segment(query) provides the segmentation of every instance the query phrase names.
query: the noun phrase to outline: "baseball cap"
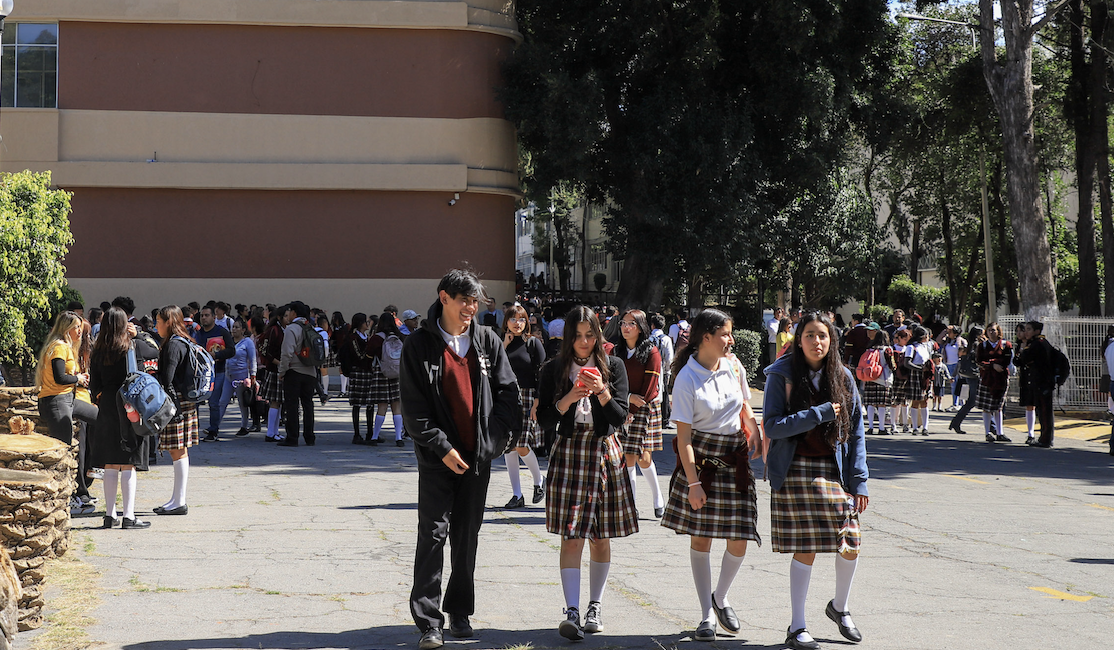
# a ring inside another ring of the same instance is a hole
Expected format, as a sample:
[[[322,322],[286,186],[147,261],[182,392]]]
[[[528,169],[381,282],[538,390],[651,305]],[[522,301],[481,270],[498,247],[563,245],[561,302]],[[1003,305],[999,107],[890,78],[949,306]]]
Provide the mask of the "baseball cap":
[[[413,310],[405,310],[402,315],[402,320],[408,320],[415,319],[419,318],[419,314]]]

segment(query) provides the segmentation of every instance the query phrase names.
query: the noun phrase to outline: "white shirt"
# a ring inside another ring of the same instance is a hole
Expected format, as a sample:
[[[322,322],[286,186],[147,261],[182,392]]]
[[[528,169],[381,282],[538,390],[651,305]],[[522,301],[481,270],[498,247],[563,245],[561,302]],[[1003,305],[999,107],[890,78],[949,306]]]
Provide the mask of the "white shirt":
[[[956,339],[948,341],[943,347],[944,361],[946,365],[958,364],[959,360],[959,351],[967,346],[966,340],[961,337],[957,337]]]
[[[442,336],[447,345],[451,348],[458,357],[462,358],[466,356],[470,350],[471,344],[467,328],[464,333],[458,336],[451,335],[442,328],[438,319],[437,326]]]
[[[744,404],[751,396],[744,369],[740,363],[737,367],[742,374],[738,378],[730,368],[731,361],[727,358],[721,359],[718,368],[713,372],[701,365],[693,355],[680,372],[674,384],[673,394],[672,421],[689,424],[694,431],[721,434],[730,434],[740,431],[740,417]]]
[[[324,344],[324,350],[327,356],[329,354],[330,346],[330,338],[328,333],[325,329],[318,327],[313,328],[322,336]]]
[[[689,327],[689,322],[685,319],[681,319],[678,323],[671,325],[669,329],[669,336],[675,346],[676,346],[681,326]]]
[[[904,351],[904,356],[911,359],[911,363],[918,366],[922,366],[931,359],[931,347],[925,343],[918,343],[905,346]]]
[[[1107,373],[1114,377],[1114,343],[1110,343],[1105,350],[1104,355],[1107,371]],[[1106,387],[1099,387],[1102,388],[1109,388],[1108,386]]]
[[[776,344],[776,338],[780,324],[780,320],[776,318],[772,318],[766,323],[766,328],[768,332],[768,342],[771,344]]]
[[[591,407],[591,403],[588,396],[579,400],[578,403],[571,407],[575,409],[574,416],[575,423],[588,424],[593,423]],[[595,368],[596,364],[594,358],[590,357],[586,365],[582,366],[578,364],[574,361],[570,368],[569,379],[575,384],[582,369],[587,368]]]

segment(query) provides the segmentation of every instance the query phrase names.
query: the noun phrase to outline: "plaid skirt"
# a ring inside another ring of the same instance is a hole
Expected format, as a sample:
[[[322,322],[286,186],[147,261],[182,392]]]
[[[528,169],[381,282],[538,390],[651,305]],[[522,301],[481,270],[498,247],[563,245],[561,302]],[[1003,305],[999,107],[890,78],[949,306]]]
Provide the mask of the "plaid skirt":
[[[386,377],[377,364],[373,364],[371,372],[371,383],[368,398],[371,404],[379,404],[392,402],[400,400],[400,384],[398,378],[392,379]]]
[[[541,446],[544,441],[541,431],[536,421],[530,418],[533,403],[537,396],[537,389],[525,388],[520,388],[519,396],[522,421],[522,428],[514,444],[515,447],[535,448]]]
[[[283,399],[283,387],[281,382],[279,381],[277,372],[272,372],[265,368],[259,368],[257,372],[257,377],[259,380],[259,390],[258,399],[262,401],[282,403]]]
[[[841,486],[834,457],[813,457],[795,456],[782,487],[771,494],[771,532],[773,551],[783,553],[842,553],[848,551],[858,551],[861,543],[861,532],[857,513],[853,508],[853,498]]]
[[[629,454],[639,455],[644,451],[659,451],[663,449],[662,442],[662,421],[661,404],[650,403],[631,411],[633,418],[628,422],[624,424],[619,433],[623,452]]]
[[[894,396],[893,388],[872,381],[864,382],[864,387],[862,393],[862,404],[868,406],[889,406],[893,404]]]
[[[998,390],[993,390],[987,387],[986,383],[979,383],[975,398],[974,407],[987,412],[995,412],[999,411],[1004,407],[1005,395],[1008,389],[1008,382],[1005,388]]]
[[[911,368],[908,382],[903,386],[903,396],[904,400],[913,401],[920,401],[928,399],[932,396],[931,388],[925,386],[923,369]]]
[[[736,482],[736,467],[726,467],[717,469],[712,485],[702,485],[708,498],[701,510],[693,510],[688,500],[687,479],[683,470],[673,473],[667,503],[661,525],[683,534],[719,539],[737,540],[741,539],[762,542],[757,530],[757,513],[755,485],[751,481],[745,494],[738,490]],[[721,457],[732,453],[745,443],[744,433],[721,434],[692,431],[692,443],[694,452],[701,457]]]
[[[352,367],[349,372],[349,403],[353,406],[362,406],[374,404],[376,402],[371,401],[372,379],[373,375],[370,369]]]
[[[548,532],[559,535],[566,539],[599,539],[628,536],[639,531],[633,495],[621,450],[615,435],[600,438],[593,436],[593,425],[577,423],[573,437],[558,437],[549,460],[546,487],[546,528]]]
[[[330,346],[330,347],[324,367],[330,368],[340,366],[339,362],[336,349]]]
[[[178,415],[160,432],[157,448],[161,450],[170,450],[183,449],[199,444],[200,436],[200,430],[198,408],[196,404],[191,402],[180,402],[181,409]]]

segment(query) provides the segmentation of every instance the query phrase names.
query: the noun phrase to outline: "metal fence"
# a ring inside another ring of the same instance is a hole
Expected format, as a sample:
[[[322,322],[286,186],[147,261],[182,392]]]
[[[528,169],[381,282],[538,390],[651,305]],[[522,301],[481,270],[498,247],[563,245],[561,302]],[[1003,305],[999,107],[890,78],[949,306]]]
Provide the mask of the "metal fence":
[[[1105,412],[1107,408],[1106,397],[1099,392],[1101,376],[1106,373],[1105,363],[1102,352],[1109,322],[1098,318],[1063,317],[1042,320],[1048,341],[1065,353],[1071,363],[1071,376],[1054,398],[1055,405],[1066,410]],[[1025,320],[1024,315],[1004,315],[999,317],[998,321],[1007,340],[1013,340],[1016,326]],[[1018,381],[1014,379],[1010,383],[1006,398],[1007,406],[1019,407]]]

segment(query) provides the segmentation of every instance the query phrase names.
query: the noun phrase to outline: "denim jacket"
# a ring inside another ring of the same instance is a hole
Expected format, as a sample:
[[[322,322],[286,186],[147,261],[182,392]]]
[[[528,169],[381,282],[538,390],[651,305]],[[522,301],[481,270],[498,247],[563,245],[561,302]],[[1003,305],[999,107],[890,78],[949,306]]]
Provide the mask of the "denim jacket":
[[[763,408],[763,425],[766,435],[771,441],[767,462],[772,490],[781,489],[795,454],[798,435],[805,434],[823,422],[833,421],[835,417],[833,404],[827,403],[793,413],[788,412],[788,392],[786,388],[792,373],[791,365],[792,353],[787,353],[765,369],[766,379]],[[868,496],[867,484],[868,472],[861,400],[856,385],[851,416],[851,431],[847,441],[838,443],[834,456],[844,489],[850,494]],[[854,387],[855,381],[849,370],[844,370]]]

